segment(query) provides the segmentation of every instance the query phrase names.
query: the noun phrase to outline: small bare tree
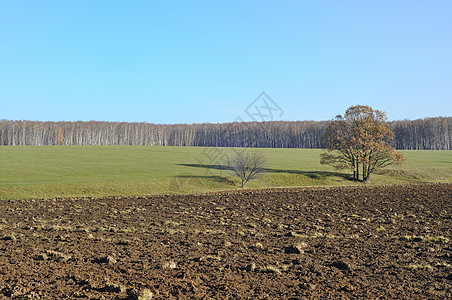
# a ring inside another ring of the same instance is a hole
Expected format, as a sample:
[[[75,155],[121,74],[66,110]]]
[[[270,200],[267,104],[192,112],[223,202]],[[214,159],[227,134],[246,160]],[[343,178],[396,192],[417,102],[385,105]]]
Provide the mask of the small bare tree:
[[[241,180],[241,189],[245,186],[248,181],[258,178],[260,174],[265,172],[263,167],[266,161],[265,156],[261,153],[256,151],[250,152],[245,151],[237,153],[232,159],[228,159],[226,162],[227,167],[235,173]]]

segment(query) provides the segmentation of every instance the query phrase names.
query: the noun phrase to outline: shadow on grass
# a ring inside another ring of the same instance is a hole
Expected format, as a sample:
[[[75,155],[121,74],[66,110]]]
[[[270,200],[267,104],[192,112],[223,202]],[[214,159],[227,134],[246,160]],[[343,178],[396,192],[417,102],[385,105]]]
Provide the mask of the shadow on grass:
[[[307,171],[295,170],[273,169],[264,169],[267,171],[265,172],[280,173],[297,174],[306,176],[312,179],[319,179],[317,180],[325,179],[333,177],[338,177],[342,178],[346,180],[354,181],[353,176],[349,174],[339,173],[341,172],[321,171]]]
[[[192,167],[203,168],[209,169],[224,170],[232,170],[232,168],[228,166],[222,165],[216,165],[198,164],[179,164],[177,165],[184,166]]]
[[[349,174],[339,173],[341,172],[317,171],[308,171],[294,170],[278,169],[264,168],[265,172],[270,173],[281,173],[294,174],[303,175],[308,177],[312,179],[320,180],[329,178],[334,177],[339,177],[350,181],[354,181],[353,176]],[[218,165],[196,164],[178,164],[184,166],[202,168],[220,170],[232,170],[232,168],[228,166],[222,165]],[[225,178],[219,176],[193,176],[196,177],[216,177]]]
[[[227,177],[208,175],[201,176],[197,175],[179,175],[174,177],[176,178],[188,180],[193,179],[206,179],[210,181],[232,185],[234,185],[234,183],[233,181],[226,178]]]

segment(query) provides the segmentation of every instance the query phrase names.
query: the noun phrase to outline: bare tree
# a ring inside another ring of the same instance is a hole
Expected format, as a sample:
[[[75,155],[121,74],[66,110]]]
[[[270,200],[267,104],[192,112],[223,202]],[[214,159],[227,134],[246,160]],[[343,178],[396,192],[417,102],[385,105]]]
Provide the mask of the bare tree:
[[[243,152],[238,152],[233,158],[226,161],[226,164],[234,173],[236,175],[241,179],[241,189],[245,186],[248,181],[258,178],[261,173],[265,172],[264,167],[266,160],[262,153],[255,151],[251,152],[245,151]]]

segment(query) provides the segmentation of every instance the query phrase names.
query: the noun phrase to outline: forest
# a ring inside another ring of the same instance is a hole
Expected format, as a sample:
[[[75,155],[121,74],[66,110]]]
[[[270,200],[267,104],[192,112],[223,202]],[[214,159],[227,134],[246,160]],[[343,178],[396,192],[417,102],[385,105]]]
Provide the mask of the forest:
[[[141,122],[137,123],[93,121],[59,122],[23,121],[0,120],[0,145],[131,145],[154,146],[197,146],[220,147],[251,147],[274,148],[322,148],[323,133],[330,121],[281,121],[259,122],[241,122],[214,124],[209,123],[164,125]],[[405,150],[452,150],[452,117],[437,117],[414,120],[393,121],[389,123],[394,133],[393,145],[396,149]]]

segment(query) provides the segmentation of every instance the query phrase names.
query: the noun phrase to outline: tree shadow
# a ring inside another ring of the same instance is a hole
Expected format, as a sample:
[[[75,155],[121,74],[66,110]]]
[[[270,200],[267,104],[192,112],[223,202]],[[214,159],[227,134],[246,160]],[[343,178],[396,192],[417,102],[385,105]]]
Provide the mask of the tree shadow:
[[[326,179],[332,177],[339,177],[344,179],[353,181],[354,180],[352,175],[338,172],[330,171],[307,171],[295,170],[277,169],[273,169],[267,168],[265,172],[280,173],[297,174],[306,176],[312,179]]]
[[[227,184],[232,185],[236,184],[231,180],[225,177],[213,175],[189,175],[176,175],[175,178],[188,180],[196,178],[203,179],[208,179],[214,182]]]
[[[204,168],[208,169],[225,170],[232,170],[232,168],[228,166],[224,165],[217,165],[199,164],[176,164],[178,165],[191,167]]]
[[[319,179],[317,180],[325,179],[333,177],[339,177],[350,181],[354,181],[354,177],[350,174],[346,174],[338,172],[324,171],[308,171],[294,170],[280,169],[264,168],[264,171],[268,173],[281,173],[294,174],[303,175],[308,177],[312,179]],[[228,166],[224,165],[220,165],[216,164],[217,165],[199,164],[179,164],[177,165],[192,167],[211,169],[220,170],[232,170],[232,168]],[[209,177],[216,177],[214,176],[206,176]],[[216,176],[219,177],[221,176]],[[225,177],[220,177],[223,178]]]

